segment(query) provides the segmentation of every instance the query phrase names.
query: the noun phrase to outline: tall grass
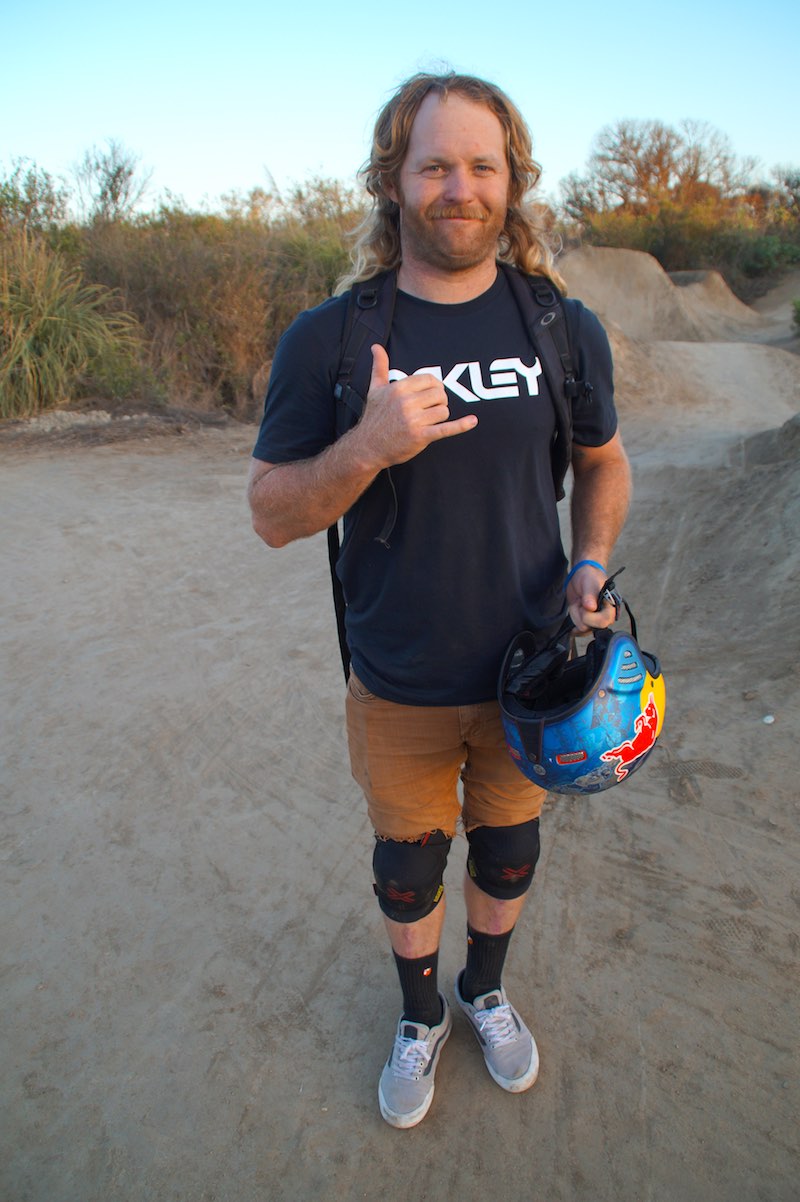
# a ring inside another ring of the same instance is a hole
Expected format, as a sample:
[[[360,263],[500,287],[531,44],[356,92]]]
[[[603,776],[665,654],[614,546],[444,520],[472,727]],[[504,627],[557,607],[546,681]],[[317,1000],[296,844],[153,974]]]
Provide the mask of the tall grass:
[[[86,392],[92,379],[104,382],[104,390],[114,392],[116,385],[129,386],[133,380],[139,343],[137,323],[129,314],[113,311],[114,295],[101,285],[85,283],[80,273],[41,240],[17,229],[0,242],[0,417],[26,417],[43,410],[64,404]]]

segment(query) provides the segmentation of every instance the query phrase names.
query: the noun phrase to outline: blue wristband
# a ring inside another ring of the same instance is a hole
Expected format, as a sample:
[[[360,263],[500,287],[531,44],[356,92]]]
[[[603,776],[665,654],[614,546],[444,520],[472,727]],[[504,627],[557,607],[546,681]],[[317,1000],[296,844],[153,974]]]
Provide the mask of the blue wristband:
[[[591,566],[597,569],[605,576],[606,574],[606,570],[604,566],[593,560],[581,560],[571,569],[566,578],[565,583],[565,589],[569,584],[573,577],[579,569],[585,566]]]

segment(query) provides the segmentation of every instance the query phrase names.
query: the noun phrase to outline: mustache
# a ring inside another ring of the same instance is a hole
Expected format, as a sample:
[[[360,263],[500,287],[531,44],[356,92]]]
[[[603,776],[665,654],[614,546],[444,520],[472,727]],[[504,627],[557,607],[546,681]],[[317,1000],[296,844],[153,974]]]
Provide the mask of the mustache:
[[[454,205],[440,206],[430,205],[425,212],[426,218],[430,220],[457,218],[484,221],[488,220],[488,212],[481,206],[464,206]]]

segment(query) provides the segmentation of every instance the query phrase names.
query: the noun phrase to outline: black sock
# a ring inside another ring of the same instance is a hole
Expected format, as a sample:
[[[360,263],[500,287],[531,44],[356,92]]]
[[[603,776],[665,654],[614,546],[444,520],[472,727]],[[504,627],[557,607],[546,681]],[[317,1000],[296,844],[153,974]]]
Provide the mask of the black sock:
[[[438,950],[428,956],[412,959],[406,959],[394,953],[403,996],[404,1018],[430,1027],[438,1024],[442,1017],[442,1008],[438,990]]]
[[[498,936],[475,931],[469,924],[467,928],[468,938],[467,961],[459,986],[462,998],[471,1003],[477,997],[500,988],[503,968],[513,929]]]

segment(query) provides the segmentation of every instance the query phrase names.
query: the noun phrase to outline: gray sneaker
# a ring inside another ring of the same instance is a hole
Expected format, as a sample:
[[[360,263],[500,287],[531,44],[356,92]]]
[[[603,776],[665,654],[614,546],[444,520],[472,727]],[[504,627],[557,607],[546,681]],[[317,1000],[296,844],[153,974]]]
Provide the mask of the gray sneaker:
[[[536,1081],[539,1067],[538,1051],[533,1036],[515,1009],[509,1002],[502,987],[477,997],[470,1003],[463,999],[460,992],[461,973],[455,983],[456,999],[469,1020],[481,1048],[490,1075],[505,1090],[513,1093],[525,1091]]]
[[[426,1114],[433,1100],[435,1074],[440,1052],[450,1033],[452,1022],[450,1011],[445,998],[440,994],[443,1010],[441,1022],[433,1027],[403,1019],[399,1020],[393,1049],[380,1078],[378,1094],[381,1114],[390,1125],[399,1128],[409,1128],[420,1122]]]

